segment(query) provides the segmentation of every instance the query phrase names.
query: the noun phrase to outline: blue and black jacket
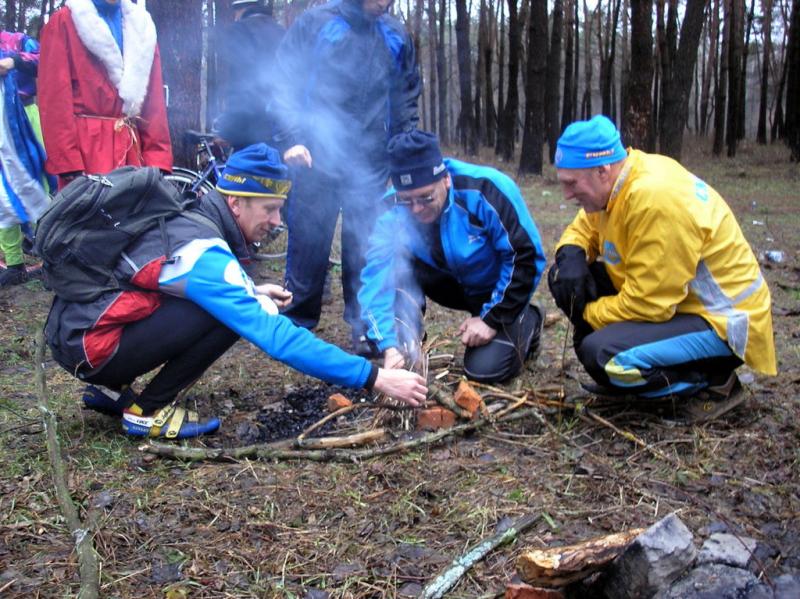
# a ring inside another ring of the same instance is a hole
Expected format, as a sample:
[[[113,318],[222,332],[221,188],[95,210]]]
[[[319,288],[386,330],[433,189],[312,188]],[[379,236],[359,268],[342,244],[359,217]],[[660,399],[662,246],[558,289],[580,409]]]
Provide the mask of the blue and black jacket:
[[[420,80],[413,43],[400,22],[388,15],[373,19],[363,13],[360,0],[333,0],[329,3],[307,10],[291,25],[278,50],[278,74],[274,108],[282,124],[278,137],[284,149],[296,144],[306,145],[312,153],[315,168],[346,168],[354,156],[369,157],[371,165],[379,171],[387,165],[386,144],[392,135],[415,128],[418,121],[418,97],[420,93]]]
[[[121,291],[109,292],[88,303],[71,302],[55,297],[45,332],[54,357],[65,368],[80,378],[95,374],[114,356],[125,326],[147,317],[159,308],[163,295],[183,298],[200,306],[220,322],[272,357],[304,373],[328,382],[356,388],[371,388],[377,376],[377,368],[364,358],[350,354],[316,337],[308,330],[295,326],[287,317],[280,315],[274,303],[267,297],[256,293],[254,284],[244,272],[239,261],[248,258],[247,244],[223,197],[211,190],[195,210],[201,217],[192,217],[184,213],[167,221],[166,232],[172,260],[165,264],[164,239],[158,226],[148,230],[128,247],[115,268],[115,277],[127,288]]]
[[[422,229],[408,208],[394,207],[378,220],[370,240],[365,267],[361,274],[362,287],[358,296],[368,336],[383,351],[398,344],[395,328],[395,301],[399,275],[408,265],[408,261],[416,259],[456,279],[462,285],[466,295],[490,297],[481,308],[480,316],[486,324],[497,330],[511,323],[529,301],[539,281],[546,262],[539,233],[516,184],[507,176],[493,168],[448,159],[444,161],[452,182],[446,203],[438,221],[444,264],[435,258],[430,242],[426,242]]]

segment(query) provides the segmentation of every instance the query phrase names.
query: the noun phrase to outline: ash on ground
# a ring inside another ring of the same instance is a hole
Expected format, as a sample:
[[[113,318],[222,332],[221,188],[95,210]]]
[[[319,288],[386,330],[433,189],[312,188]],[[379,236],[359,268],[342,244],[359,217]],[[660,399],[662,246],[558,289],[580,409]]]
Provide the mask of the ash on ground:
[[[342,393],[354,402],[365,401],[370,398],[366,392],[332,386],[323,385],[321,386],[304,386],[286,395],[283,400],[261,408],[256,416],[258,431],[257,443],[262,443],[276,441],[297,436],[305,429],[322,419],[328,414],[327,403],[328,397],[335,393]],[[357,412],[351,412],[328,422],[313,432],[313,436],[322,436],[334,434],[341,428],[344,422],[351,423],[358,417]]]

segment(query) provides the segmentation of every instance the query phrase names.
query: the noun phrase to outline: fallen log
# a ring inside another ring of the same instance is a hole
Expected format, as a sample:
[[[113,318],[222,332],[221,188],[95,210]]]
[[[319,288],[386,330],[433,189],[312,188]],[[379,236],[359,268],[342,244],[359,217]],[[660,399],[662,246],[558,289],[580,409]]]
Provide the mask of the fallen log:
[[[516,566],[520,578],[529,584],[555,587],[562,586],[585,578],[614,559],[638,536],[646,529],[640,528],[596,538],[572,545],[541,549],[528,549],[519,556]]]

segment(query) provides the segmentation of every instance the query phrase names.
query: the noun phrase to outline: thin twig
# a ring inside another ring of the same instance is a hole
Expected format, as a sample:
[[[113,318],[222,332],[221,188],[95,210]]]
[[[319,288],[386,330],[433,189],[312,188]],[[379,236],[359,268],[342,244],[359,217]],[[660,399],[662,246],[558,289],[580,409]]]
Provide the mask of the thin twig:
[[[493,550],[513,540],[539,520],[540,514],[529,514],[515,521],[513,525],[504,531],[482,541],[454,560],[450,566],[425,587],[419,596],[424,599],[438,599],[444,596],[449,590],[455,586],[468,570]]]
[[[35,363],[37,388],[39,400],[38,408],[42,414],[47,450],[51,465],[51,471],[56,497],[68,528],[74,539],[78,559],[80,580],[79,599],[94,599],[99,597],[99,574],[97,557],[93,544],[92,536],[80,520],[78,510],[69,493],[65,468],[57,435],[57,418],[49,406],[44,369],[44,330],[40,327],[36,339]]]
[[[426,445],[436,443],[447,437],[477,430],[489,425],[515,421],[532,416],[542,423],[547,422],[539,413],[538,407],[515,412],[502,419],[480,419],[389,445],[368,449],[337,449],[311,450],[291,449],[294,439],[268,444],[262,444],[233,448],[190,448],[152,442],[139,447],[140,451],[165,457],[193,461],[209,460],[214,461],[224,461],[237,460],[246,457],[257,457],[261,459],[290,460],[304,459],[314,461],[349,462],[398,453]]]
[[[608,420],[588,409],[584,409],[582,413],[578,413],[580,416],[584,415],[590,420],[600,424],[612,430],[613,432],[627,440],[632,442],[660,459],[664,460],[677,467],[683,467],[683,464],[678,460],[667,455],[657,448],[649,444],[631,432],[621,429]]]

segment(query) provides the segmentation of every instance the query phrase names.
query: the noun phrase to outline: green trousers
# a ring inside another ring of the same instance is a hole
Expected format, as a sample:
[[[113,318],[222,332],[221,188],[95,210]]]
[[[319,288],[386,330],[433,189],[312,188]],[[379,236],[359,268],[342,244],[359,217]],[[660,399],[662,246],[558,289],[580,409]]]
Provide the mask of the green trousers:
[[[21,229],[19,225],[13,225],[9,227],[0,229],[0,252],[4,257],[7,266],[12,266],[22,264],[24,260],[22,246],[23,237]],[[25,111],[31,124],[35,134],[40,144],[43,144],[42,137],[40,119],[37,104],[31,104],[25,107]],[[48,187],[46,182],[43,177],[43,184],[48,192]]]

